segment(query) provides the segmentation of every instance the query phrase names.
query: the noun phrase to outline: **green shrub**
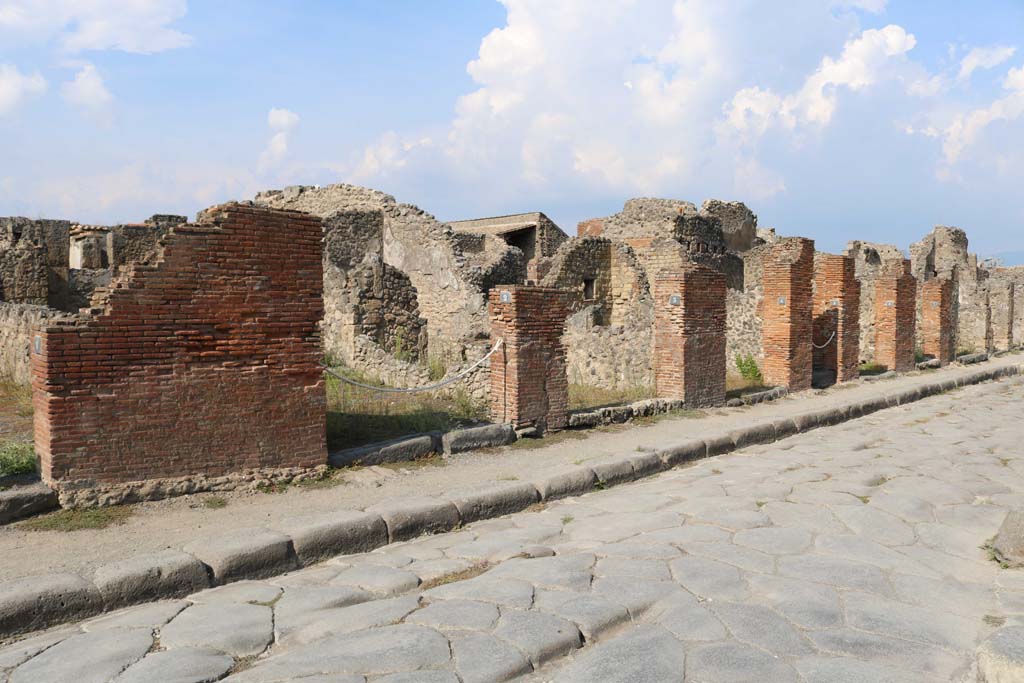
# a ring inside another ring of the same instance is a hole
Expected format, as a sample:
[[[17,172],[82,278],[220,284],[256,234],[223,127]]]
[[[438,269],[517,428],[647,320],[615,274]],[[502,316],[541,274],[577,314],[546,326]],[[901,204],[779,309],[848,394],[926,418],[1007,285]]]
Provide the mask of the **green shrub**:
[[[735,361],[738,370],[743,378],[749,382],[756,384],[761,384],[763,380],[762,374],[758,366],[755,358],[751,355],[747,355],[737,354]]]
[[[8,442],[0,445],[0,476],[35,473],[37,467],[37,461],[32,442]]]

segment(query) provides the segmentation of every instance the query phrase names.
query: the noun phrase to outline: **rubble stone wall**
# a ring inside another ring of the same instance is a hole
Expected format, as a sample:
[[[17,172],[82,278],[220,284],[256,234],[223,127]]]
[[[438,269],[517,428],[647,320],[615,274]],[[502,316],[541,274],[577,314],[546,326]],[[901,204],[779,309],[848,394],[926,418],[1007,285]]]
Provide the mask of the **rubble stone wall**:
[[[905,255],[896,246],[858,241],[850,241],[845,254],[854,260],[856,277],[860,285],[860,310],[859,314],[860,330],[860,360],[865,363],[875,361],[875,343],[876,339],[875,318],[876,307],[875,305],[876,281],[884,269],[894,267],[902,268]]]
[[[176,225],[163,239],[160,256],[153,264],[131,266],[112,285],[101,311],[94,317],[80,317],[39,327],[39,351],[32,356],[36,447],[44,480],[62,489],[187,476],[216,476],[248,469],[312,467],[326,463],[325,397],[318,326],[323,314],[322,221],[304,214],[229,204],[206,211],[196,225]]]

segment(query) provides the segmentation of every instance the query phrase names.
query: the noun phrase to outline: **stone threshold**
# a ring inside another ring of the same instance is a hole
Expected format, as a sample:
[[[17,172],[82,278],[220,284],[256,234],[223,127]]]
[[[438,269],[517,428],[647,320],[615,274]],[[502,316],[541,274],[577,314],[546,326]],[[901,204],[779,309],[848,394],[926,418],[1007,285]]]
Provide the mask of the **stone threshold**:
[[[5,639],[136,604],[185,596],[200,590],[245,579],[262,579],[292,571],[335,556],[365,552],[395,542],[408,540],[422,535],[447,532],[465,524],[518,512],[538,503],[578,495],[651,476],[694,461],[759,444],[765,444],[978,383],[1024,374],[1024,366],[1015,364],[976,371],[846,403],[836,407],[802,412],[791,418],[764,419],[746,427],[687,441],[656,451],[630,453],[584,466],[569,467],[534,481],[498,485],[453,498],[425,498],[385,501],[361,511],[345,510],[321,516],[291,520],[272,529],[252,528],[192,543],[183,548],[142,555],[99,567],[90,579],[71,573],[37,575],[0,583],[0,639]]]

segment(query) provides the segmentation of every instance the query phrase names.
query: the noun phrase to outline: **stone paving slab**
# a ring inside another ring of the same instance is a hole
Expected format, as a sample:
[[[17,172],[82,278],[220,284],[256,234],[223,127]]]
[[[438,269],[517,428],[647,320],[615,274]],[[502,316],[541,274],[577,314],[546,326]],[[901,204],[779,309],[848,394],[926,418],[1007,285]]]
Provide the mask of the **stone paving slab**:
[[[134,607],[10,644],[0,651],[0,681],[119,681],[118,675],[220,677],[228,657],[232,666],[225,681],[258,683],[364,681],[719,681],[970,681],[982,665],[1000,672],[1019,658],[1024,622],[1024,571],[1000,567],[983,547],[1024,494],[1024,453],[1020,446],[1024,378],[963,389],[772,444],[756,445],[605,490],[554,500],[501,518],[478,521],[452,532],[416,538],[279,575],[204,590],[179,600]]]

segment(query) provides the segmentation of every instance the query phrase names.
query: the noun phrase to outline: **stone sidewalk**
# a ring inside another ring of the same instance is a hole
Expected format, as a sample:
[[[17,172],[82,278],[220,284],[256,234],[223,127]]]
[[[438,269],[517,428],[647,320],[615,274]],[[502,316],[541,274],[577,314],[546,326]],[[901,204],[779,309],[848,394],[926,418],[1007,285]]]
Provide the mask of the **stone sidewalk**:
[[[344,556],[276,578],[230,584],[177,600],[143,605],[31,637],[0,651],[0,680],[11,682],[125,683],[158,681],[256,683],[465,683],[489,681],[821,681],[975,681],[977,648],[994,634],[996,644],[1021,634],[1024,623],[1024,571],[1000,569],[983,547],[1011,507],[1024,505],[1024,452],[1021,448],[1024,378],[958,390],[765,446],[756,446],[630,483],[356,556]]]
[[[343,475],[347,483],[331,488],[293,488],[274,494],[219,493],[229,504],[221,509],[206,509],[204,502],[210,495],[189,496],[131,506],[132,515],[122,524],[104,529],[71,532],[30,532],[17,525],[0,526],[0,582],[45,572],[71,572],[90,579],[99,568],[113,562],[206,541],[216,543],[220,537],[259,526],[285,532],[297,519],[336,514],[338,510],[364,509],[385,502],[423,496],[447,498],[455,491],[473,491],[518,482],[531,482],[569,468],[645,451],[658,451],[715,435],[725,435],[753,424],[794,417],[813,411],[842,407],[889,397],[935,383],[952,383],[977,373],[1020,366],[1024,355],[1007,355],[981,364],[905,375],[889,380],[844,384],[822,392],[803,392],[775,402],[742,408],[727,408],[705,411],[700,419],[672,416],[647,424],[617,425],[609,429],[587,430],[535,444],[531,449],[516,447],[458,454],[425,467],[368,468]]]

